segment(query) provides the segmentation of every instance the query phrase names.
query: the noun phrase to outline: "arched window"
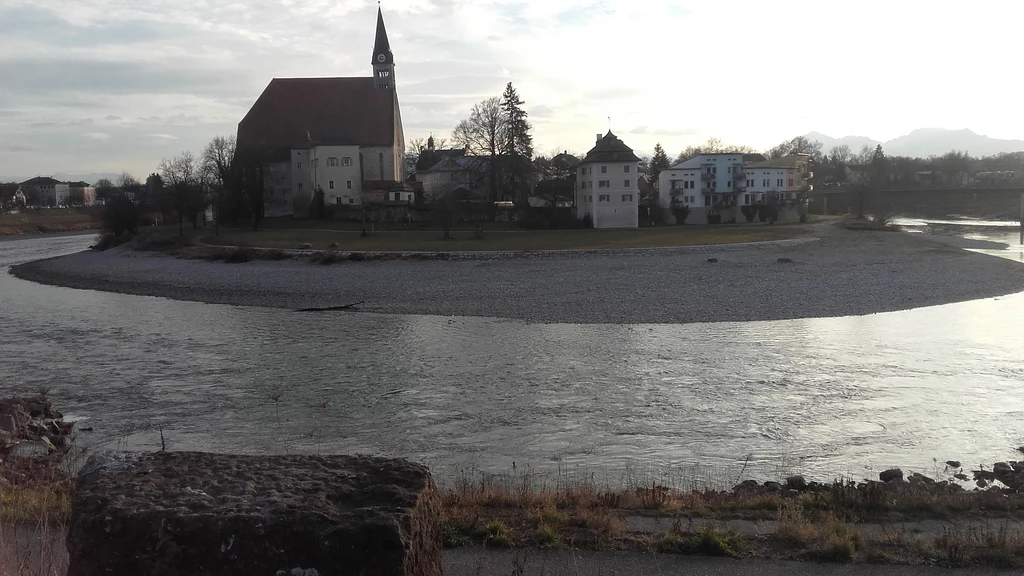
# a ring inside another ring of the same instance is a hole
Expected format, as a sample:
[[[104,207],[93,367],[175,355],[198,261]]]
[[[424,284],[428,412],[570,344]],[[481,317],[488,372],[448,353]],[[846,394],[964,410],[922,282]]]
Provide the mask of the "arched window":
[[[379,170],[380,180],[385,180],[384,163],[384,155],[381,151],[379,154]]]

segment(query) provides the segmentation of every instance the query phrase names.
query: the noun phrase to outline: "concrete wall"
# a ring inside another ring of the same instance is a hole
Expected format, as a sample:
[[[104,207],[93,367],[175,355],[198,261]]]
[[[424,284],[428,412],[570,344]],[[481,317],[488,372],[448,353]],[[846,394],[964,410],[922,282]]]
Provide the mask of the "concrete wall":
[[[887,211],[903,216],[926,218],[942,218],[952,215],[965,215],[996,219],[1018,220],[1020,216],[1021,196],[1024,192],[1024,188],[934,188],[911,190],[884,190],[877,193],[868,193],[865,199],[865,212],[872,213],[872,203],[882,203]],[[826,213],[831,214],[844,214],[848,212],[855,215],[859,212],[860,195],[852,186],[837,189],[833,188],[816,190],[811,196],[810,211],[816,214]]]

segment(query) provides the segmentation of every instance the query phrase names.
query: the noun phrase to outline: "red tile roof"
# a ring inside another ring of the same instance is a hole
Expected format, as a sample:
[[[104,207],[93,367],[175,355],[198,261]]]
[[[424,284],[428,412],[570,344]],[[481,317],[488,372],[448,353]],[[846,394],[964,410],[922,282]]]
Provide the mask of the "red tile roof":
[[[395,139],[395,109],[398,98],[392,90],[376,90],[372,77],[350,77],[346,78],[274,78],[238,125],[238,145],[271,151],[276,158],[285,158],[290,147],[314,143],[343,145],[392,146]]]

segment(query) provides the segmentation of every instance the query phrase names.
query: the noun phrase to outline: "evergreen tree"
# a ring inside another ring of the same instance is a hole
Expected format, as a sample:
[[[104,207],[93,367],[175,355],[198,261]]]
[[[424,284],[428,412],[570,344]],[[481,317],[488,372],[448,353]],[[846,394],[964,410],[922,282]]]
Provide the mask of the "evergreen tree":
[[[503,129],[501,141],[502,173],[506,188],[515,202],[525,204],[530,192],[530,179],[532,168],[533,143],[528,120],[528,113],[523,109],[524,103],[510,81],[502,95],[501,108],[503,119]]]
[[[665,152],[660,143],[657,143],[654,149],[654,154],[650,161],[649,170],[649,176],[651,185],[657,187],[660,175],[660,173],[670,167],[670,162]]]

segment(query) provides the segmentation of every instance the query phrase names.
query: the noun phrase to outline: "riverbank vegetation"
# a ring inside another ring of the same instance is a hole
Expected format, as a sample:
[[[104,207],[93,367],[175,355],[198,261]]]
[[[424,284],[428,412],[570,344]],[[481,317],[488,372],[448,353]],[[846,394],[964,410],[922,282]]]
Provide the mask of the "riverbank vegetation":
[[[429,252],[627,249],[770,241],[794,238],[808,234],[807,226],[787,225],[783,226],[715,226],[669,227],[614,230],[598,230],[594,229],[518,231],[506,230],[468,231],[449,231],[450,239],[444,239],[439,231],[400,230],[380,231],[365,235],[360,231],[338,230],[281,229],[256,232],[237,230],[224,230],[219,237],[206,237],[203,242],[215,245],[283,249],[305,248],[317,250],[364,251],[424,251]]]
[[[96,208],[50,208],[46,209],[23,209],[16,213],[6,213],[0,212],[0,236],[25,234],[41,232],[64,232],[93,230],[101,228],[100,217],[100,210]]]

